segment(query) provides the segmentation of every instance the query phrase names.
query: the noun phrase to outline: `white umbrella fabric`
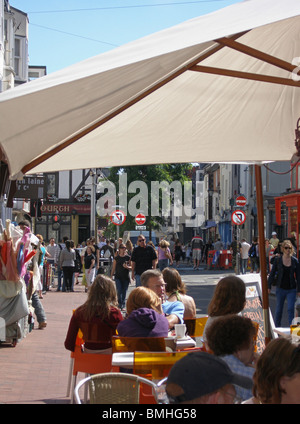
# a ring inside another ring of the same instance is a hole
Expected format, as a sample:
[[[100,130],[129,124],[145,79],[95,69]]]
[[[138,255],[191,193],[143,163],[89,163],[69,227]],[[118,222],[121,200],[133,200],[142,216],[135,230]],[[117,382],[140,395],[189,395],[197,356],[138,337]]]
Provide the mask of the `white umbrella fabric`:
[[[0,94],[0,159],[7,164],[10,179],[17,179],[28,173],[113,166],[163,163],[202,162],[258,163],[280,160],[290,160],[296,151],[294,144],[294,132],[300,113],[299,77],[300,27],[300,0],[248,0],[159,32],[16,88]],[[264,244],[263,209],[260,168],[256,165],[260,258],[265,257]],[[268,297],[265,265],[261,259],[261,267],[266,338],[270,336],[268,321]]]
[[[244,162],[259,163],[272,160],[290,160],[295,150],[293,143],[294,131],[300,109],[299,82],[293,80],[295,66],[291,63],[299,54],[300,1],[296,0],[248,0],[154,34],[3,93],[0,96],[0,147],[8,165],[11,178],[20,178],[25,172],[29,173],[119,165],[127,165],[168,162]],[[235,78],[216,74],[232,74]]]

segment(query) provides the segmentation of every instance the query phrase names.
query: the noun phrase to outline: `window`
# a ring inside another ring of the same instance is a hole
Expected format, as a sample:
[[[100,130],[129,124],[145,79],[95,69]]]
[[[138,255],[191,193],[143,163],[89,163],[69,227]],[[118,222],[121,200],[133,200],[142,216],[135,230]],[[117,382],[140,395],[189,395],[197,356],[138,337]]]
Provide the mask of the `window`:
[[[28,75],[28,61],[27,46],[27,42],[25,38],[16,36],[14,38],[14,43],[13,56],[14,64],[15,78],[18,80],[26,81],[27,83]]]
[[[14,58],[14,69],[16,76],[16,77],[20,77],[20,73],[21,55],[21,43],[20,39],[16,38],[15,37],[15,41]]]
[[[46,174],[46,184],[47,200],[48,202],[52,202],[57,200],[56,193],[56,174]]]

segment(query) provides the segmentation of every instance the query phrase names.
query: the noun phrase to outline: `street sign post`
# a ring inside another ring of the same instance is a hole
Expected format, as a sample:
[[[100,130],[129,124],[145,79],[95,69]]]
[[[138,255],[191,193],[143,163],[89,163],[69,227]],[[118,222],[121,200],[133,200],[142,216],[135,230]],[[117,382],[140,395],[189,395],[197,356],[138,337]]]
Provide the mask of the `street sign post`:
[[[247,200],[245,196],[241,195],[240,195],[238,196],[237,197],[235,201],[236,205],[236,206],[241,207],[242,207],[246,206]]]
[[[145,224],[146,220],[146,216],[144,214],[140,213],[136,215],[135,220],[135,221],[138,226],[143,226],[141,225]]]
[[[112,223],[118,226],[119,226],[125,223],[126,217],[123,211],[119,210],[116,210],[110,215],[110,219]]]
[[[244,223],[246,219],[246,215],[244,211],[238,209],[233,212],[231,216],[231,220],[233,224],[238,226],[236,232],[236,241],[237,245],[236,252],[236,263],[235,270],[239,275],[240,269],[240,253],[238,248],[240,241],[240,225],[244,224]],[[236,205],[238,205],[238,198],[239,200],[239,206],[246,205],[246,200],[243,196],[239,196],[236,200]]]
[[[233,212],[231,216],[232,223],[235,225],[240,225],[244,224],[244,223],[246,219],[246,215],[244,211],[240,210],[237,210]]]

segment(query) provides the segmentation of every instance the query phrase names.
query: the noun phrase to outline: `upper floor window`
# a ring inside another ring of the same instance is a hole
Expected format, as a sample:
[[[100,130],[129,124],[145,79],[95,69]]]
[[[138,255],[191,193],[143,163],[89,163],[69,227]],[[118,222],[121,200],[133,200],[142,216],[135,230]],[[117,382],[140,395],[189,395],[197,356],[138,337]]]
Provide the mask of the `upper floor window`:
[[[28,72],[27,53],[27,49],[26,38],[22,37],[15,36],[14,41],[14,52],[13,56],[14,60],[14,65],[15,77],[16,79],[20,79],[24,81],[27,81],[28,77]]]
[[[21,42],[19,38],[15,38],[15,42],[14,57],[14,68],[16,76],[19,77],[20,75],[21,56]]]

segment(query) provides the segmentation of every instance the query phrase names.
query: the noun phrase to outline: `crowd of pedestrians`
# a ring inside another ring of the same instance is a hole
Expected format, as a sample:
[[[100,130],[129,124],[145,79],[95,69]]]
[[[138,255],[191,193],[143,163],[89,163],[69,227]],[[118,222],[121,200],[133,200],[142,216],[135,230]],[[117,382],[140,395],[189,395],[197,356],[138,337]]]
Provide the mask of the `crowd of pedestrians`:
[[[116,242],[102,239],[98,245],[94,239],[87,240],[84,246],[75,247],[73,241],[65,238],[58,244],[52,239],[46,248],[41,236],[37,235],[38,242],[36,260],[39,266],[46,260],[56,269],[58,280],[57,291],[71,292],[78,281],[78,274],[82,273],[87,289],[87,299],[73,314],[66,332],[65,348],[74,351],[78,330],[82,330],[85,352],[112,352],[111,337],[116,334],[133,337],[166,337],[172,333],[176,324],[182,324],[186,318],[196,318],[196,303],[189,294],[177,268],[171,266],[173,261],[178,264],[178,256],[172,256],[172,250],[179,255],[179,243],[174,243],[173,249],[169,242],[160,243],[157,249],[147,242],[142,233],[138,238],[136,248],[120,239]],[[257,328],[251,320],[241,315],[246,303],[245,283],[237,276],[229,275],[218,282],[208,308],[208,316],[203,335],[203,351],[190,353],[173,366],[166,383],[166,392],[169,403],[243,403],[247,404],[270,403],[300,403],[300,349],[294,340],[284,337],[272,340],[259,357],[255,352]],[[276,280],[277,290],[277,306],[274,325],[280,326],[283,302],[287,297],[288,303],[289,322],[293,319],[292,305],[300,294],[300,269],[298,261],[293,255],[293,246],[290,240],[278,241],[268,281],[270,289]],[[35,306],[40,329],[45,328],[47,324],[45,313],[40,300],[40,285],[31,286],[29,294]],[[191,242],[191,258],[196,268],[206,249],[198,235]],[[257,239],[250,245],[243,239],[236,247],[249,254],[252,245],[256,245]],[[27,222],[20,222],[20,229],[29,226]],[[128,297],[127,292],[130,284],[134,285]],[[102,266],[105,261],[111,266]],[[42,285],[42,272],[40,272],[40,281]],[[33,280],[33,273],[28,276]]]
[[[181,277],[177,271],[180,261],[190,261],[194,269],[199,269],[200,263],[207,260],[208,252],[212,249],[217,252],[224,250],[224,244],[218,237],[214,244],[209,240],[205,245],[200,235],[195,235],[190,242],[185,246],[178,240],[173,239],[169,241],[162,239],[156,248],[151,242],[146,243],[146,238],[141,233],[137,239],[137,246],[133,246],[129,239],[125,244],[122,239],[116,240],[107,240],[102,236],[98,244],[93,237],[75,248],[73,241],[64,236],[62,242],[56,244],[54,238],[50,240],[49,244],[45,249],[42,236],[37,235],[40,241],[41,256],[39,268],[41,277],[36,290],[40,298],[42,298],[43,278],[43,265],[45,261],[51,265],[57,274],[57,291],[68,292],[74,291],[74,285],[79,283],[78,275],[82,273],[81,284],[85,285],[86,292],[92,284],[98,274],[105,274],[114,279],[117,291],[118,307],[125,313],[125,302],[129,285],[141,286],[141,274],[150,269],[158,269],[163,273],[167,286],[167,293],[170,298],[183,300],[186,304],[186,315],[188,310],[194,312],[195,307],[191,300],[187,301],[188,297],[183,288],[171,286]],[[272,286],[276,286],[277,306],[275,316],[275,326],[280,327],[284,301],[287,299],[288,305],[289,323],[291,323],[294,316],[294,306],[297,295],[300,291],[300,270],[298,261],[295,256],[295,249],[291,240],[280,241],[274,231],[271,238],[266,240],[266,252],[269,292],[271,292]],[[228,246],[232,253],[233,265],[236,269],[236,258],[239,252],[241,274],[248,272],[259,272],[260,268],[258,238],[254,237],[251,244],[243,238],[240,242],[234,238],[233,242]],[[172,283],[167,282],[171,277]]]

